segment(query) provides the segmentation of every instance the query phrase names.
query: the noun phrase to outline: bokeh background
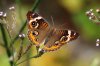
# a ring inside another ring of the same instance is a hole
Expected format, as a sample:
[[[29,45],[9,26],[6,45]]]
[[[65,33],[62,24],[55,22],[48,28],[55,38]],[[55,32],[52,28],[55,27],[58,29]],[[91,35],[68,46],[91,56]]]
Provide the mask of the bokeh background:
[[[100,25],[94,23],[87,17],[85,13],[91,8],[95,10],[95,9],[100,8],[100,0],[41,0],[40,4],[39,5],[35,11],[39,13],[41,15],[52,25],[52,19],[53,17],[54,26],[59,29],[70,29],[75,31],[79,33],[80,35],[81,36],[77,39],[71,42],[70,43],[63,46],[59,49],[56,51],[52,52],[48,52],[41,56],[42,57],[36,58],[31,59],[31,60],[19,65],[20,66],[48,66],[46,65],[51,66],[100,66],[100,46],[96,46],[96,39],[100,38]],[[20,28],[24,23],[24,22],[26,19],[26,15],[28,11],[32,9],[33,3],[34,5],[35,0],[0,0],[0,11],[3,11],[7,13],[9,17],[9,19],[8,25],[11,25],[12,23],[12,21],[9,21],[13,18],[10,17],[11,15],[8,8],[12,6],[15,6],[15,10],[16,16],[15,14],[16,19],[14,28],[13,29],[9,28],[10,31],[11,29],[12,38],[17,34]],[[8,59],[5,50],[6,49],[1,46],[0,47],[0,66],[10,66],[8,62]],[[35,55],[36,52],[35,47],[32,47],[31,51],[24,57],[27,57]],[[23,33],[25,33],[26,34],[26,38],[24,42],[25,45],[29,43],[29,40],[27,39],[27,26]],[[16,43],[16,47],[14,48],[18,49],[19,44],[20,40],[19,39]],[[3,39],[2,41],[1,32],[0,34],[0,44],[3,44]]]

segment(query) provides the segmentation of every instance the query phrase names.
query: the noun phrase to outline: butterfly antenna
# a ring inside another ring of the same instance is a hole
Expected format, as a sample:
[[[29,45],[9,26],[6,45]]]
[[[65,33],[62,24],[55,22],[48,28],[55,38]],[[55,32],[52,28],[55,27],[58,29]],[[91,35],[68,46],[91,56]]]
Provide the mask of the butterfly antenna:
[[[54,29],[55,26],[53,17],[51,15],[51,19],[53,27]],[[61,28],[65,26],[67,24],[63,24],[58,27]]]
[[[51,15],[51,19],[53,27],[55,26],[54,23],[53,17]]]
[[[65,26],[67,25],[65,23],[61,25],[60,24],[58,28],[60,28],[60,29],[64,27]]]

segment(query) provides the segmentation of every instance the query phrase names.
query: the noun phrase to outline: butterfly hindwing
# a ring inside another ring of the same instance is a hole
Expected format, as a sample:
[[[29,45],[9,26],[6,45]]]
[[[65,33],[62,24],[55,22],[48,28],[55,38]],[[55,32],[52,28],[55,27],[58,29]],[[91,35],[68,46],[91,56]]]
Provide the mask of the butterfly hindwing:
[[[70,41],[75,39],[78,38],[79,34],[73,31],[69,30],[54,30],[49,34],[51,35],[46,38],[49,40],[47,40],[43,49],[45,51],[53,51],[58,49],[63,45],[69,42]]]

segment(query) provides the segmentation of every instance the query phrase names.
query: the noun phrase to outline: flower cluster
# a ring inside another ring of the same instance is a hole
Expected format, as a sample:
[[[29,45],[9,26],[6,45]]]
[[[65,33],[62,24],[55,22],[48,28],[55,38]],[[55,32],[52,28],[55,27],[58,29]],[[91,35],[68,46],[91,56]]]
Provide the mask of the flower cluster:
[[[100,9],[96,9],[94,13],[94,11],[95,10],[91,9],[90,10],[86,12],[86,15],[90,18],[88,19],[93,21],[92,22],[96,23],[100,23]],[[97,15],[96,16],[96,14],[97,14]]]
[[[6,13],[2,11],[0,13],[0,19],[3,19],[7,17],[7,13]],[[13,6],[9,8],[10,11],[14,11],[15,9],[15,7]]]
[[[11,34],[15,32],[16,22],[15,7],[13,6],[11,7],[6,11],[8,12],[5,12],[1,11],[0,14],[0,19],[1,21],[0,22],[4,25],[6,25],[4,27],[6,28],[8,33],[9,33],[10,38],[12,38],[12,35],[14,34]]]
[[[100,39],[97,39],[96,42],[96,46],[99,46],[100,44]]]

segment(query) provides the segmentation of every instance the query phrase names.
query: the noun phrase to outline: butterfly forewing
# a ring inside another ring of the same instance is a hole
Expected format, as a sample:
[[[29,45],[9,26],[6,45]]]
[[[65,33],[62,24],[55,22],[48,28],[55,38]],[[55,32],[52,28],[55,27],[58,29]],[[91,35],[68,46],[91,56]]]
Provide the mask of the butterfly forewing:
[[[50,27],[46,20],[44,20],[41,16],[36,13],[30,12],[27,13],[28,25],[28,30],[29,28],[28,32],[28,36],[32,43],[36,44],[37,45],[38,45],[44,40],[47,35],[49,31]]]

